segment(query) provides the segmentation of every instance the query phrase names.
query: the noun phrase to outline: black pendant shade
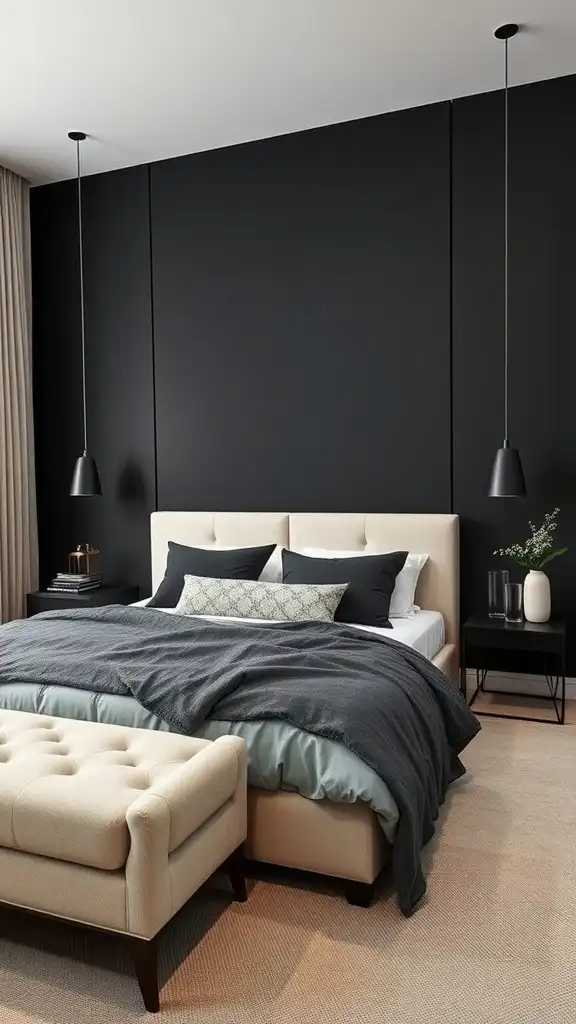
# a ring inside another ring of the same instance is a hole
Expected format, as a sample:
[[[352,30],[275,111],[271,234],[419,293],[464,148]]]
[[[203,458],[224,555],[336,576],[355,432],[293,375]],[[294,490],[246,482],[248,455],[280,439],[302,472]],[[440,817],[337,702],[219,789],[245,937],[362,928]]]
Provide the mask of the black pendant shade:
[[[100,496],[102,493],[98,471],[95,460],[85,451],[83,455],[77,459],[74,470],[70,492],[71,496],[81,497]]]
[[[506,438],[503,448],[498,449],[494,460],[489,490],[489,497],[521,497],[526,495],[526,486],[519,451],[509,446]]]
[[[81,177],[80,160],[80,143],[86,139],[86,134],[82,132],[69,132],[69,138],[76,144],[77,166],[78,226],[79,250],[81,329],[82,373],[83,417],[84,443],[83,455],[76,460],[70,491],[70,496],[81,497],[101,496],[102,492],[98,471],[95,460],[87,453],[87,416],[86,383],[85,332],[83,254],[82,223]]]

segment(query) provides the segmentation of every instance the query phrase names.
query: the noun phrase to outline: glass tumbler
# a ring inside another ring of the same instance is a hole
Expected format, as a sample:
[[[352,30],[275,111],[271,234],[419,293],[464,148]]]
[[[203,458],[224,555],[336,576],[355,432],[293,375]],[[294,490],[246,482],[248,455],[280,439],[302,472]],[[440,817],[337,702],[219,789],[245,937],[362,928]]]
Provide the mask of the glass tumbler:
[[[505,612],[506,622],[519,623],[523,621],[523,588],[522,584],[507,583],[505,587]]]
[[[509,580],[509,570],[493,570],[488,572],[488,611],[489,617],[493,617],[504,618],[506,613],[505,606],[505,587]]]

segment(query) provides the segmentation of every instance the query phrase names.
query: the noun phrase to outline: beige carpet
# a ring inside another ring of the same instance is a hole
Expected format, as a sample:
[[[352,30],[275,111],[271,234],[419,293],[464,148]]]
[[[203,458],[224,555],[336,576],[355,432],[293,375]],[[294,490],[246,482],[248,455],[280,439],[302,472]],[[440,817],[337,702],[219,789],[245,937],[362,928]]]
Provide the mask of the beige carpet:
[[[293,880],[254,883],[247,905],[230,905],[224,882],[214,882],[198,896],[191,913],[179,918],[163,951],[162,1013],[155,1019],[182,1024],[310,1024],[328,1021],[335,1024],[573,1024],[576,1019],[576,725],[561,727],[483,719],[484,730],[465,754],[470,774],[453,788],[443,812],[436,839],[425,852],[430,895],[413,919],[404,920],[386,890],[370,910],[352,908],[329,886],[296,888]],[[151,1019],[141,1007],[138,988],[119,944],[45,923],[18,925],[0,921],[0,1024],[124,1024]]]

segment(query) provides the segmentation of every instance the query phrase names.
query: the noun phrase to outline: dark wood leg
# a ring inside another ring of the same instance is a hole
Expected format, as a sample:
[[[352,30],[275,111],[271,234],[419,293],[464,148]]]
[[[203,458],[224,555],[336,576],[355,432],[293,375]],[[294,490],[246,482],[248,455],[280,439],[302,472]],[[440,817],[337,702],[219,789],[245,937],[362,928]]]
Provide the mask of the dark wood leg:
[[[345,883],[344,893],[349,904],[365,908],[371,905],[374,893],[374,883],[367,883],[356,881],[349,881]]]
[[[247,899],[246,874],[245,868],[244,847],[242,843],[227,860],[223,866],[229,878],[233,892],[234,900],[244,903]]]
[[[157,944],[155,940],[133,939],[135,973],[142,995],[146,1010],[150,1012],[159,1012],[159,996],[157,962]]]

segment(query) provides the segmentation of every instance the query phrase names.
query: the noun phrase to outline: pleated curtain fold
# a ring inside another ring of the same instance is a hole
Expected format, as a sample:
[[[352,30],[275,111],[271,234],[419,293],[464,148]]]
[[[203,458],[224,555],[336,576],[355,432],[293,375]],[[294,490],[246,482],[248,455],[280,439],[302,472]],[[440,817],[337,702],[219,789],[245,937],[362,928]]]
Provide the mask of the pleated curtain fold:
[[[29,185],[20,177],[0,166],[0,623],[25,615],[25,594],[37,586],[38,565],[32,396],[32,370],[30,288]]]

